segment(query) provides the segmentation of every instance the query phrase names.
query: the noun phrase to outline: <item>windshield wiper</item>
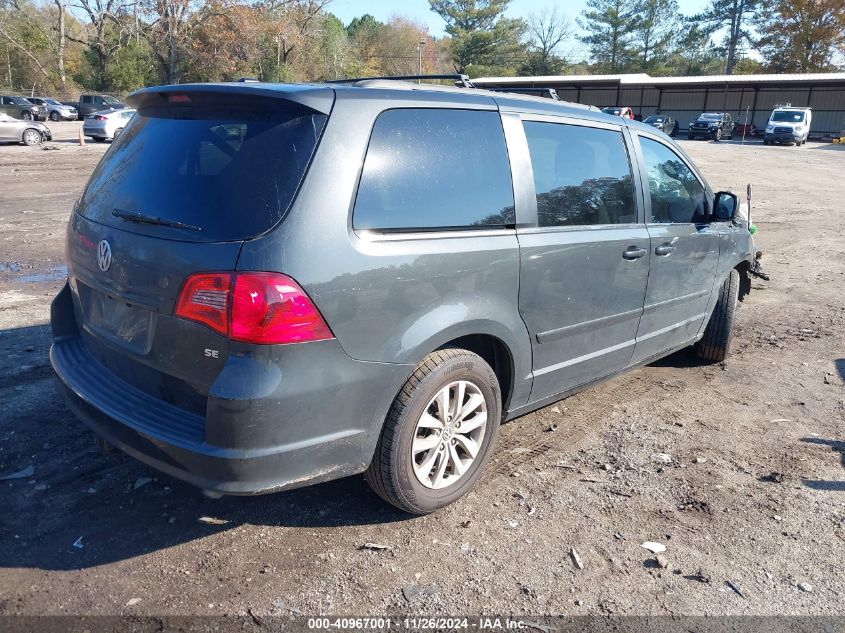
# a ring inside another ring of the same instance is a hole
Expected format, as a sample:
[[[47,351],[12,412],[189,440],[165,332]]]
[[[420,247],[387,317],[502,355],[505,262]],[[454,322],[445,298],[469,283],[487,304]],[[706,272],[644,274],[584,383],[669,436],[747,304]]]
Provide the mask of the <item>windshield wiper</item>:
[[[113,209],[112,215],[124,220],[141,224],[146,224],[170,227],[171,228],[185,229],[197,231],[203,231],[202,227],[189,224],[174,220],[170,220],[147,215],[137,212],[131,212],[119,209]]]

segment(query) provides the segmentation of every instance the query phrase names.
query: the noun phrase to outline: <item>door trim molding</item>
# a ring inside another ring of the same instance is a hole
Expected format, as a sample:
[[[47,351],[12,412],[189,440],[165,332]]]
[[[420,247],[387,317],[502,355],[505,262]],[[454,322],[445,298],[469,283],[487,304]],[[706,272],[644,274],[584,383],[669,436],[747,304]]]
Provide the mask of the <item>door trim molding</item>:
[[[639,318],[644,311],[640,308],[583,322],[535,334],[538,344],[542,344],[555,341],[565,337],[580,334],[591,329],[613,325],[635,318]],[[599,353],[603,353],[606,350],[600,350]],[[573,359],[577,361],[581,359]]]
[[[689,302],[705,295],[709,295],[712,289],[708,288],[697,292],[688,294],[647,305],[644,307],[643,314],[646,314],[667,306],[682,303]]]
[[[605,355],[614,352],[624,349],[628,347],[633,347],[636,343],[636,339],[632,339],[613,346],[608,347],[559,363],[542,368],[533,372],[535,378],[543,375]]]
[[[701,320],[706,317],[706,313],[702,313],[684,320],[648,333],[641,336],[637,336],[636,341],[639,342],[644,341],[682,327]]]

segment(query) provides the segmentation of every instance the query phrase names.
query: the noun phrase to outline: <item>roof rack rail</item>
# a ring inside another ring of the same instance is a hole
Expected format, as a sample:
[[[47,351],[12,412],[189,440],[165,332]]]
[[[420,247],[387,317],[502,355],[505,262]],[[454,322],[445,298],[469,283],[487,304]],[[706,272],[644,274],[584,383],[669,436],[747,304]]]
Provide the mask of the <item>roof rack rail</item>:
[[[510,88],[494,87],[496,88],[487,88],[488,91],[518,94],[535,95],[541,96],[559,101],[561,100],[555,88],[514,87]]]
[[[375,76],[330,80],[325,83],[353,83],[361,81],[374,80],[418,81],[426,79],[455,80],[455,85],[467,88],[474,88],[467,75],[458,73],[452,74],[426,74],[414,75],[392,76]]]

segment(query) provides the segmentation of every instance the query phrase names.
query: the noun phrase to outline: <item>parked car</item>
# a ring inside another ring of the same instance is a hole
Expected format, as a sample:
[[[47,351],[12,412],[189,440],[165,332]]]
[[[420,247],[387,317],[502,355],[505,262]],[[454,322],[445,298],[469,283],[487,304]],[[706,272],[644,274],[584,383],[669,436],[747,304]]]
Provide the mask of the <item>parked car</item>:
[[[754,256],[748,225],[735,217],[737,196],[713,192],[691,159],[669,137],[642,123],[606,116],[575,104],[469,89],[394,82],[362,82],[345,85],[240,83],[168,86],[142,89],[127,99],[138,111],[97,166],[70,217],[67,236],[68,282],[53,301],[51,361],[72,410],[106,442],[175,477],[217,494],[260,494],[361,473],[384,499],[410,513],[428,513],[455,501],[473,487],[493,452],[500,422],[528,413],[602,380],[691,345],[707,361],[721,361],[729,352],[737,300],[750,289],[746,275]]]
[[[0,142],[6,142],[23,143],[29,146],[34,146],[39,144],[45,140],[52,140],[52,134],[49,128],[42,123],[35,121],[26,121],[12,118],[6,113],[0,112]]]
[[[74,103],[64,103],[67,105],[75,107],[77,111],[79,120],[83,120],[87,115],[99,112],[113,110],[121,110],[127,108],[127,105],[111,95],[88,95],[81,95],[79,101]]]
[[[47,115],[50,120],[56,122],[64,120],[76,120],[78,115],[75,107],[66,105],[53,98],[31,97],[28,100],[38,105],[46,107],[47,111]]]
[[[726,113],[702,113],[698,118],[689,125],[688,132],[688,139],[692,139],[701,137],[719,141],[723,138],[732,138],[734,130],[734,122],[730,114]]]
[[[605,114],[609,114],[623,117],[624,118],[634,120],[635,118],[632,108],[625,106],[622,107],[618,106],[611,106],[601,109]]]
[[[95,142],[103,142],[107,140],[113,140],[121,134],[135,112],[135,109],[128,108],[123,110],[111,111],[104,111],[89,115],[85,117],[83,125],[83,135],[93,138]]]
[[[22,97],[18,96],[0,96],[0,111],[16,119],[29,121],[36,120],[47,120],[47,109],[43,106],[37,105]]]
[[[675,136],[677,124],[675,119],[670,116],[664,115],[652,115],[643,120],[644,123],[662,131],[669,136]]]
[[[805,144],[809,136],[812,119],[812,112],[810,108],[796,108],[789,106],[775,107],[769,119],[764,134],[764,144],[793,144],[797,146]]]

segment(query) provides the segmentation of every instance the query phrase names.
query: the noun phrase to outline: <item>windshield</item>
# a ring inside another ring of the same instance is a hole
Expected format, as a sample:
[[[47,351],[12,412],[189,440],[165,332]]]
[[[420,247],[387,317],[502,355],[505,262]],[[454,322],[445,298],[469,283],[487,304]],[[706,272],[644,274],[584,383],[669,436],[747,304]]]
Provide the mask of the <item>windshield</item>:
[[[149,107],[138,111],[106,154],[92,176],[79,205],[80,215],[97,222],[137,232],[198,241],[219,241],[240,240],[255,236],[273,227],[287,211],[309,162],[327,117],[298,105],[274,99],[242,105],[204,105]],[[113,216],[115,209],[132,214],[141,214],[200,227],[201,231],[188,232],[160,226],[132,225]]]
[[[774,111],[771,117],[771,122],[803,122],[805,113],[801,111]]]
[[[50,105],[59,106],[57,105],[62,105],[60,102],[54,99],[45,99],[45,102]]]
[[[20,97],[10,97],[11,100],[13,104],[20,105],[33,105],[31,102],[24,98]]]
[[[645,123],[661,122],[661,123],[665,121],[666,119],[665,117],[661,116],[652,115],[645,119]]]
[[[103,99],[105,103],[110,104],[116,104],[120,103],[120,101],[114,97],[110,96],[103,96]]]
[[[722,120],[722,115],[714,113],[704,113],[698,118],[705,120],[718,121]]]
[[[619,115],[621,112],[621,108],[619,108],[607,107],[602,110],[603,112],[608,114]]]

